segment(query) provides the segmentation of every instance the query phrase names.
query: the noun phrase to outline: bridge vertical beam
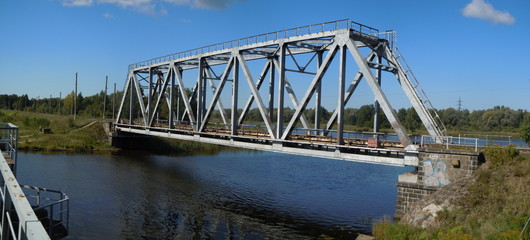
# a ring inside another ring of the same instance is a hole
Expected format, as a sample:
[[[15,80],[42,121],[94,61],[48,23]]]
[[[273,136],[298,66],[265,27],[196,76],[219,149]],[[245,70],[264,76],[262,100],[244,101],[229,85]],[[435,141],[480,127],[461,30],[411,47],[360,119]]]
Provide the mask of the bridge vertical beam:
[[[147,119],[148,119],[146,124],[144,125],[148,126],[152,126],[151,125],[150,121],[152,113],[151,110],[153,90],[152,88],[153,82],[153,67],[149,67],[148,89],[148,98],[146,111]]]
[[[181,117],[180,109],[180,105],[181,99],[180,90],[178,86],[178,84],[176,88],[175,87],[176,93],[176,103],[177,101],[176,108],[176,116],[175,114],[177,124],[180,125],[180,115]],[[176,74],[174,71],[174,79],[176,78]]]
[[[169,103],[169,128],[172,129],[174,128],[174,97],[175,79],[175,75],[172,68],[170,68],[168,72],[168,74],[170,77],[170,84]]]
[[[379,103],[376,98],[374,102],[374,119],[373,132],[379,132],[380,130],[380,107]],[[376,71],[377,83],[380,87],[381,86],[382,76],[382,72],[381,68],[377,68]],[[382,62],[382,58],[379,54],[377,57],[377,63],[381,64]]]
[[[274,93],[275,77],[275,73],[276,69],[275,68],[275,64],[270,59],[269,64],[270,68],[269,73],[269,101],[268,105],[269,117],[271,120],[274,119]]]
[[[322,84],[320,81],[317,85],[315,100],[315,111],[314,128],[316,129],[320,129],[321,121],[321,109],[320,111],[321,105],[321,90]],[[317,71],[320,67],[322,63],[323,52],[318,50],[317,55]]]
[[[234,68],[232,86],[232,99],[231,120],[231,135],[237,135],[238,121],[237,115],[238,107],[238,99],[239,71],[240,71],[239,67],[240,63],[237,59],[234,59],[233,68]],[[239,52],[238,51],[237,56],[239,56]]]
[[[347,50],[345,45],[341,45],[340,48],[339,66],[338,97],[338,110],[337,133],[337,144],[341,145],[344,144],[343,138],[344,124],[344,105],[345,107],[344,99],[344,95],[346,71],[346,52]]]
[[[398,118],[397,117],[384,93],[381,88],[377,83],[377,81],[370,69],[365,58],[363,58],[360,52],[351,38],[347,40],[346,45],[350,51],[351,55],[355,60],[361,71],[367,80],[368,84],[375,96],[377,100],[380,104],[386,116],[401,142],[404,148],[406,148],[411,145],[411,142]]]
[[[284,114],[283,116],[284,100],[285,78],[285,73],[286,49],[287,45],[285,44],[281,44],[279,57],[280,65],[278,70],[279,72],[278,95],[277,118],[277,131],[276,135],[278,139],[283,133],[283,128]]]
[[[129,124],[132,125],[133,123],[133,105],[134,107],[133,100],[134,95],[133,93],[134,81],[136,81],[133,73],[131,77],[130,88],[130,92],[129,99],[130,103],[129,114]]]
[[[205,69],[204,59],[201,57],[199,60],[198,76],[197,83],[198,83],[197,88],[197,111],[196,116],[197,116],[195,128],[195,131],[200,131],[200,129],[203,119],[204,97],[205,91],[202,91],[205,89],[204,74],[204,67]]]

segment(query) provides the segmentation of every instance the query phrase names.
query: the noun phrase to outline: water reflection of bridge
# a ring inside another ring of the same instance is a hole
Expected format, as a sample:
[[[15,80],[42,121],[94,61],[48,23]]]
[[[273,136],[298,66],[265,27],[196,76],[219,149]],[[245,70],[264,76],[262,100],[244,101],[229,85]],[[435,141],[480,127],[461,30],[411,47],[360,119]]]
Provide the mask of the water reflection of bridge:
[[[417,165],[417,147],[406,132],[381,87],[382,75],[388,75],[397,80],[434,142],[443,142],[444,128],[427,97],[394,44],[394,31],[380,32],[376,29],[348,20],[341,20],[274,32],[209,46],[129,65],[129,72],[115,126],[117,131],[165,137],[246,148],[339,159],[398,165]],[[359,137],[344,129],[345,107],[362,79],[366,81],[375,98],[374,130],[370,137]],[[337,104],[327,123],[322,125],[321,101],[323,89],[333,91]],[[395,139],[389,139],[378,133],[381,118],[380,109],[394,130]],[[259,110],[260,120],[257,125],[245,123],[245,119],[252,108]],[[295,111],[289,120],[284,112],[286,92]],[[310,121],[305,114],[310,101],[314,101],[315,121]],[[328,68],[337,69],[338,77],[330,81]],[[306,89],[302,98],[298,98],[295,93],[305,85]],[[353,80],[346,86],[347,72],[354,73]],[[242,97],[248,98],[243,107],[238,103]],[[222,100],[229,100],[231,104],[226,110]],[[338,57],[338,64],[330,64]],[[252,68],[261,65],[261,71]],[[225,90],[225,85],[231,85],[231,89]],[[246,80],[246,84],[240,84],[240,80]],[[261,97],[268,94],[268,100]],[[267,78],[269,84],[263,84]]]

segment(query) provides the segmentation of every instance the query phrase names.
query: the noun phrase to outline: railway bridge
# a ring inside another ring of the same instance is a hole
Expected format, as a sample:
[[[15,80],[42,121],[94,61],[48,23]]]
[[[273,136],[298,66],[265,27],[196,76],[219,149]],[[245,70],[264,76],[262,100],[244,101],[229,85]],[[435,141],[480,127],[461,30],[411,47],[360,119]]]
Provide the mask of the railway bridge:
[[[217,44],[152,59],[130,65],[123,95],[114,126],[117,131],[261,150],[365,162],[398,165],[418,165],[417,138],[412,140],[403,127],[381,86],[383,74],[388,75],[397,81],[429,133],[426,137],[432,142],[443,143],[445,129],[434,109],[395,45],[395,31],[380,32],[376,29],[347,19],[288,29]],[[375,97],[374,103],[375,111],[373,132],[365,133],[352,132],[344,129],[345,107],[363,79]],[[327,123],[322,123],[322,104],[323,92],[332,92],[331,96],[337,104]],[[395,132],[391,134],[380,134],[381,109]],[[260,121],[245,121],[251,110],[259,111]],[[335,72],[329,70],[334,60],[339,62]],[[347,72],[353,73],[353,80],[346,82]],[[308,119],[308,109],[313,111],[314,119]],[[286,114],[288,106],[295,110]],[[297,96],[296,92],[305,92],[302,96]],[[308,107],[311,101],[314,107]]]

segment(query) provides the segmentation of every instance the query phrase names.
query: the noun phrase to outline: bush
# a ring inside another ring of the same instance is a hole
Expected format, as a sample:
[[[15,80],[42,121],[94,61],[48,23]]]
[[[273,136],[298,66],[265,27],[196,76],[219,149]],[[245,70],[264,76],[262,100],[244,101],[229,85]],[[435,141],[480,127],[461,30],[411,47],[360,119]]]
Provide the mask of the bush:
[[[511,145],[507,147],[501,147],[497,146],[489,147],[484,152],[486,156],[487,162],[490,162],[492,167],[497,167],[516,158],[518,155],[519,157],[519,151],[516,149]]]
[[[519,130],[521,137],[526,143],[530,144],[530,123],[526,123],[522,125]]]

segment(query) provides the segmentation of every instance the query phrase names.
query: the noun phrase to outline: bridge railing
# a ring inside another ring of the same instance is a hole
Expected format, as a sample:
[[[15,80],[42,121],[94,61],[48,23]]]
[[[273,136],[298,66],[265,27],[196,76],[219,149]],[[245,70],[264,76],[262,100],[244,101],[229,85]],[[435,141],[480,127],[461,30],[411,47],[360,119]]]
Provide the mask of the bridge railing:
[[[435,138],[431,136],[427,135],[422,135],[420,141],[420,146],[425,146],[430,144],[437,145],[444,145],[447,150],[451,147],[456,146],[473,147],[477,152],[479,146],[486,146],[486,144],[482,145],[480,145],[480,139],[478,138],[457,137],[449,136],[439,136]],[[439,142],[440,138],[443,141]]]
[[[168,55],[136,63],[129,65],[129,70],[140,67],[147,66],[178,59],[216,51],[224,50],[236,47],[240,47],[258,43],[282,39],[293,37],[342,29],[350,29],[364,37],[378,39],[380,35],[379,30],[347,19],[342,20],[333,21],[299,27],[273,32],[253,36],[236,40],[215,44],[186,51]]]

